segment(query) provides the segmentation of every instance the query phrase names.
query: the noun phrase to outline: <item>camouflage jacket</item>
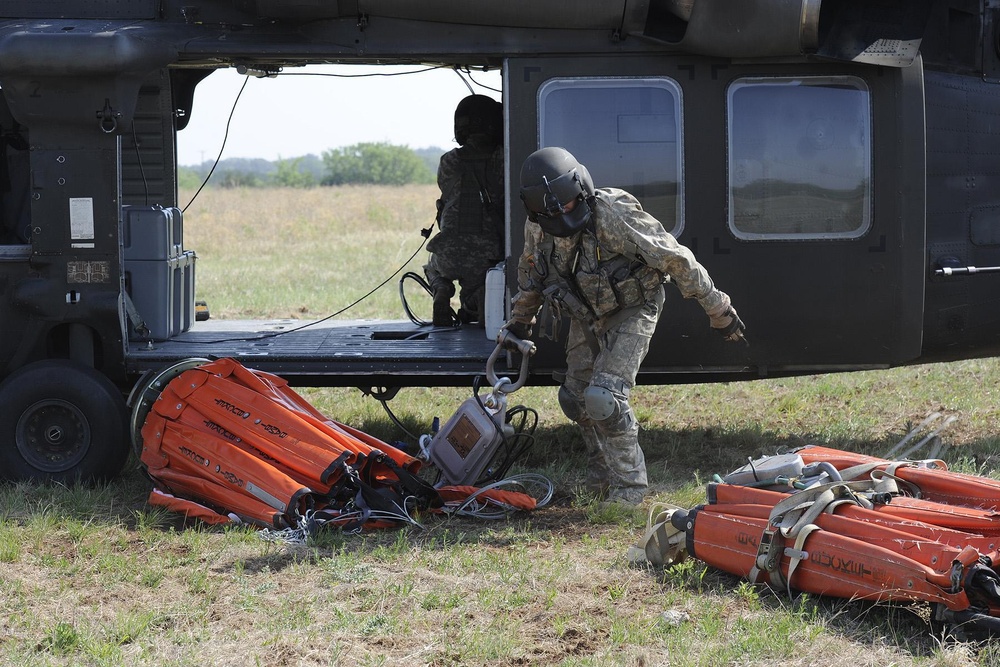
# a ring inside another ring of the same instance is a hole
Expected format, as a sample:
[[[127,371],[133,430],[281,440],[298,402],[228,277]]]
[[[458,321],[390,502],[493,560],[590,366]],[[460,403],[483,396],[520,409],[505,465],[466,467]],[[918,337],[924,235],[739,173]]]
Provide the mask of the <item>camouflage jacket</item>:
[[[596,322],[609,317],[623,309],[642,305],[667,278],[676,285],[684,297],[697,299],[706,312],[716,307],[726,298],[714,285],[707,271],[694,257],[690,250],[665,231],[660,222],[644,210],[636,198],[621,189],[605,188],[597,190],[590,228],[569,237],[555,237],[544,233],[536,222],[526,221],[524,249],[518,264],[519,293],[515,296],[512,312],[514,320],[527,323],[534,318],[547,295],[558,296],[559,287],[567,289],[588,307],[590,320]],[[568,313],[579,320],[587,316],[570,308]]]
[[[483,146],[471,138],[468,143],[443,155],[438,168],[438,182],[442,195],[437,201],[439,232],[429,242],[427,248],[431,253],[466,254],[500,260],[504,255],[504,207],[503,146]]]

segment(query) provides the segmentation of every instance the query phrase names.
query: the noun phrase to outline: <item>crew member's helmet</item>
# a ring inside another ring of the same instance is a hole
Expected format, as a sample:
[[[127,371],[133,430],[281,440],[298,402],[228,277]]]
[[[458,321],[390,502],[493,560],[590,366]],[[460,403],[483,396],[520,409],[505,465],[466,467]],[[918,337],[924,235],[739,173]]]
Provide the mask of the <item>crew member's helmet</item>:
[[[455,139],[459,145],[464,146],[471,135],[479,134],[487,137],[498,145],[502,142],[503,132],[503,116],[501,103],[483,95],[470,95],[461,100],[455,109],[454,128]]]
[[[520,174],[520,195],[530,220],[539,224],[544,232],[561,237],[570,236],[583,229],[590,219],[595,189],[588,170],[567,150],[557,147],[547,147],[533,153],[524,161]]]

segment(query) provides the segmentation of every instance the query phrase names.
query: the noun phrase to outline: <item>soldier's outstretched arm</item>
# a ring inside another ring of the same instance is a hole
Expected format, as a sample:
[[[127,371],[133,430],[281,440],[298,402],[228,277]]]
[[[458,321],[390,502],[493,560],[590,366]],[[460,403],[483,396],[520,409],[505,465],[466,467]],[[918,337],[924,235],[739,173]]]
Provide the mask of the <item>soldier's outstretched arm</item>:
[[[731,341],[745,340],[744,334],[745,326],[733,307],[729,296],[715,287],[713,280],[704,266],[699,263],[690,249],[680,243],[652,216],[641,208],[636,199],[623,192],[608,205],[606,201],[598,204],[606,206],[603,217],[607,222],[606,235],[611,243],[618,246],[615,250],[638,259],[668,276],[685,298],[696,298],[709,317],[711,327],[722,334],[725,339]]]

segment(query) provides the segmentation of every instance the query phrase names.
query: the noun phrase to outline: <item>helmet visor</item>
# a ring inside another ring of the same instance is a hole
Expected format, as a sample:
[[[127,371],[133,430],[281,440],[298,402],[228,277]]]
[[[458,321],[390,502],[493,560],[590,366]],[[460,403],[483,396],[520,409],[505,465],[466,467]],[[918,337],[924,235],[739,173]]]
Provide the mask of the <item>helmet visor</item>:
[[[589,219],[592,211],[587,199],[587,193],[577,171],[573,170],[551,181],[544,177],[541,185],[521,188],[521,197],[524,202],[530,220],[539,224],[544,232],[557,236],[570,236],[583,228]]]
[[[542,177],[543,184],[521,188],[521,197],[528,212],[529,219],[537,221],[536,216],[552,217],[564,214],[567,206],[577,199],[582,199],[587,195],[576,168],[552,180]]]

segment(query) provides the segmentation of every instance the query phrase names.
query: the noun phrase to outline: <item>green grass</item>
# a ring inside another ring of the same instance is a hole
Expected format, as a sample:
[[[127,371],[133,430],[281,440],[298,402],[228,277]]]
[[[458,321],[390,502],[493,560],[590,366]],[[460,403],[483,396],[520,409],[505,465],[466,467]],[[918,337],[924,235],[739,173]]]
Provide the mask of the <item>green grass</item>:
[[[825,664],[997,665],[993,646],[941,640],[918,609],[803,596],[790,600],[782,593],[754,587],[691,560],[669,571],[627,566],[624,550],[642,534],[643,514],[600,508],[575,490],[582,480],[581,444],[555,404],[552,388],[527,388],[515,394],[520,402],[541,408],[538,442],[526,466],[549,473],[559,489],[552,507],[499,522],[425,518],[426,530],[402,529],[351,536],[332,532],[299,549],[260,541],[252,530],[182,526],[174,517],[144,506],[145,482],[134,467],[111,485],[89,489],[20,485],[3,488],[0,537],[0,602],[6,622],[0,642],[0,665],[245,664],[636,665],[809,664],[820,656]],[[682,387],[641,387],[635,400],[645,413],[642,436],[657,500],[688,506],[703,500],[702,482],[714,472],[724,472],[753,455],[809,441],[871,452],[885,451],[925,410],[945,407],[938,395],[971,396],[982,386],[980,377],[997,373],[996,361],[826,376],[819,392],[810,378]],[[993,471],[995,404],[964,399],[948,408],[961,419],[946,436],[951,450]],[[304,391],[318,407],[387,439],[407,438],[363,394],[344,388]],[[411,389],[397,396],[395,409],[411,421],[428,424],[433,414],[457,407],[467,391]],[[820,405],[852,398],[852,420],[836,410],[816,409],[808,418],[774,409],[790,395]]]
[[[602,508],[582,491],[584,459],[578,434],[559,409],[554,388],[524,388],[510,398],[540,412],[536,443],[523,467],[549,475],[557,489],[550,507],[499,521],[424,516],[424,531],[411,528],[346,535],[330,530],[300,548],[265,542],[251,529],[185,525],[174,516],[145,504],[149,484],[133,463],[111,484],[90,488],[18,484],[0,487],[0,666],[153,665],[161,666],[250,665],[560,665],[564,666],[879,665],[1000,665],[997,645],[945,640],[926,620],[926,607],[865,604],[761,589],[690,559],[669,570],[629,566],[624,555],[646,527],[644,512]],[[946,433],[948,463],[993,476],[998,470],[1000,407],[996,359],[887,370],[729,384],[640,387],[633,393],[655,501],[688,507],[704,501],[704,482],[760,454],[810,442],[869,453],[883,453],[933,410],[959,417]],[[311,317],[333,311],[368,284],[377,284],[420,244],[409,237],[433,215],[433,188],[252,192],[205,191],[187,215],[186,244],[199,252],[199,290],[217,313],[238,317],[277,315]],[[371,397],[349,389],[302,389],[303,395],[324,413],[389,441],[410,441]],[[428,433],[433,417],[448,418],[472,389],[403,389],[390,405],[412,434]],[[400,312],[394,285],[382,302],[365,305],[371,317]],[[375,227],[393,226],[395,241],[372,243]]]
[[[207,300],[214,318],[282,317],[314,319],[338,312],[366,295],[401,268],[421,274],[428,253],[420,249],[424,240],[420,232],[434,223],[437,188],[432,185],[395,186],[353,186],[279,190],[262,188],[204,190],[185,213],[185,246],[197,252],[198,299]],[[405,319],[398,293],[398,275],[371,296],[342,314],[339,319],[387,318]],[[180,199],[186,203],[191,195],[184,193]]]

